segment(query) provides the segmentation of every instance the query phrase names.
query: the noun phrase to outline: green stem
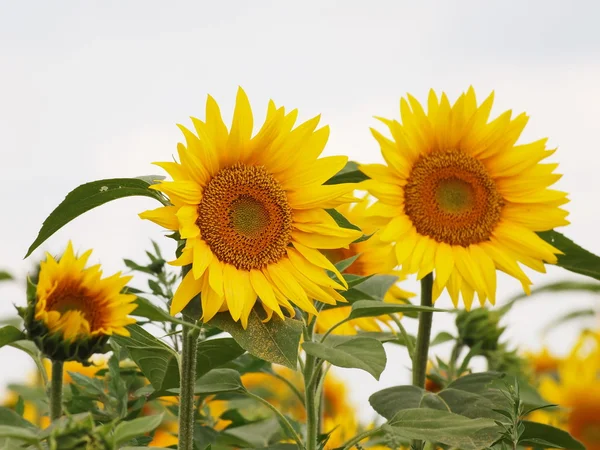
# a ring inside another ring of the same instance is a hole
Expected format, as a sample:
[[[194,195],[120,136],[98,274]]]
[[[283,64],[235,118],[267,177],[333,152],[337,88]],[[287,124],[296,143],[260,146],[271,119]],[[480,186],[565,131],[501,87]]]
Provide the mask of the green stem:
[[[276,414],[279,420],[284,427],[288,434],[297,444],[299,449],[305,449],[304,445],[302,440],[293,427],[287,419],[281,412],[265,399],[248,391],[245,391],[244,394],[264,404]]]
[[[388,315],[396,324],[397,325],[402,336],[404,338],[405,344],[409,353],[411,360],[414,358],[414,347],[412,342],[405,328],[402,324],[398,317],[393,314]]]
[[[319,421],[319,403],[316,394],[315,372],[319,370],[317,366],[317,358],[311,355],[306,354],[304,373],[305,393],[305,405],[307,416],[307,427],[306,450],[317,450],[318,445]],[[305,342],[313,342],[315,319],[304,328],[303,332]]]
[[[194,419],[195,408],[194,399],[194,389],[196,377],[196,358],[198,338],[199,333],[197,329],[186,326],[183,327],[182,354],[180,373],[180,397],[179,420],[179,437],[178,450],[193,450],[193,441]],[[185,316],[184,317],[187,323],[193,324],[193,320]]]
[[[50,417],[53,422],[62,415],[62,403],[63,381],[63,361],[52,361],[52,375],[50,391]]]
[[[383,427],[380,427],[369,430],[357,435],[353,438],[343,445],[343,450],[348,450],[350,449],[357,444],[362,440],[374,434],[378,433],[381,429]]]
[[[415,351],[413,359],[413,368],[412,377],[413,385],[423,388],[425,387],[426,371],[432,324],[433,312],[420,312],[418,330]],[[431,307],[433,303],[432,299],[433,273],[430,273],[421,280],[421,306]],[[412,442],[412,447],[418,450],[423,448],[423,442],[417,440]]]
[[[426,368],[427,364],[433,314],[432,312],[419,312],[419,322],[418,331],[413,362],[413,385],[424,388],[426,376]],[[421,280],[421,306],[432,307],[432,302],[433,275],[431,272]]]

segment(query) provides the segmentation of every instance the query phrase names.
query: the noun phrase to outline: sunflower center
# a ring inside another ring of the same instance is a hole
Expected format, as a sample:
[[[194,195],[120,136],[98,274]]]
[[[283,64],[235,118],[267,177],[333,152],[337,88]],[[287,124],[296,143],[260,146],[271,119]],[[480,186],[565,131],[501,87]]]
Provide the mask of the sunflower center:
[[[437,241],[455,245],[467,246],[488,240],[500,217],[504,201],[497,191],[495,184],[480,161],[458,150],[449,150],[434,152],[421,157],[414,165],[405,188],[405,211],[420,234],[429,236]]]
[[[94,306],[99,300],[92,297],[84,287],[77,285],[70,284],[60,285],[48,296],[46,309],[49,311],[56,311],[63,315],[70,311],[78,311],[89,324],[92,331],[99,327],[96,324],[98,318]]]
[[[277,180],[263,166],[253,166],[239,163],[222,170],[216,174],[204,189],[202,200],[198,208],[199,217],[197,221],[202,237],[219,260],[243,270],[259,269],[278,261],[286,254],[286,248],[291,240],[292,211],[285,192]]]

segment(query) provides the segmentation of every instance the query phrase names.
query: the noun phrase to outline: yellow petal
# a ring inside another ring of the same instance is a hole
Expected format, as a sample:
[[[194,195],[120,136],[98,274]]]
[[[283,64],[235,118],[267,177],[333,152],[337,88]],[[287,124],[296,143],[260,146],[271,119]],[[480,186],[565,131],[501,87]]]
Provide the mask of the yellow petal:
[[[282,293],[299,307],[311,314],[318,314],[312,303],[308,299],[306,292],[288,271],[280,265],[276,264],[272,264],[266,267],[271,279]]]
[[[257,270],[251,270],[249,276],[251,284],[254,290],[263,303],[273,311],[282,319],[284,319],[283,313],[276,299],[275,295],[271,286],[261,271]]]
[[[204,242],[199,240],[196,244],[193,249],[193,271],[195,279],[199,279],[205,272],[213,258],[213,254],[209,247]]]
[[[170,314],[173,316],[182,311],[185,307],[193,298],[195,296],[200,293],[202,285],[202,280],[195,279],[192,271],[189,271],[183,279],[176,291],[173,298],[170,309]]]
[[[179,230],[179,222],[176,215],[178,208],[174,206],[165,206],[152,210],[148,210],[143,212],[139,214],[139,217],[143,219],[149,220],[165,228],[172,230]]]

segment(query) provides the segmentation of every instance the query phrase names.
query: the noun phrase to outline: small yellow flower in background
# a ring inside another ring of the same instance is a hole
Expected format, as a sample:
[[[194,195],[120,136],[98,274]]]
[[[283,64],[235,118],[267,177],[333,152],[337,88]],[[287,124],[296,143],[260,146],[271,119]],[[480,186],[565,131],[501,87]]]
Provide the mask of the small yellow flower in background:
[[[368,239],[360,242],[350,244],[347,248],[340,248],[324,252],[335,263],[359,255],[355,261],[345,271],[346,273],[364,276],[379,274],[387,274],[397,276],[400,281],[405,279],[404,274],[394,269],[397,264],[393,246],[388,242],[381,241],[377,231],[381,224],[383,218],[370,215],[369,207],[369,198],[365,196],[360,202],[353,204],[345,204],[336,209],[351,222],[361,228],[364,234],[372,236]],[[332,333],[337,334],[356,334],[357,330],[377,332],[382,331],[380,323],[390,323],[389,315],[374,318],[369,317],[352,320],[336,328]],[[317,333],[323,333],[348,316],[351,311],[351,306],[344,306],[321,311],[318,316],[316,327]],[[412,297],[416,294],[404,290],[396,284],[389,289],[384,298],[384,302],[395,303],[405,303],[405,299]]]
[[[173,265],[193,265],[175,293],[171,307],[171,314],[178,314],[197,294],[202,293],[201,298],[204,322],[208,322],[219,311],[229,311],[233,319],[246,327],[249,315],[259,297],[269,319],[274,313],[284,319],[282,307],[294,315],[292,303],[305,311],[316,314],[312,299],[331,304],[345,300],[334,290],[347,287],[338,272],[339,283],[329,278],[324,270],[338,271],[317,249],[344,247],[361,235],[359,231],[340,228],[324,208],[332,208],[353,200],[353,184],[322,185],[345,166],[348,157],[338,156],[319,158],[328,139],[329,127],[318,128],[319,116],[295,127],[297,109],[287,113],[270,101],[265,123],[253,137],[253,116],[247,96],[240,87],[238,91],[231,129],[226,128],[216,101],[209,95],[206,106],[206,121],[191,118],[197,135],[180,125],[187,143],[178,145],[179,162],[156,163],[171,175],[174,181],[164,181],[151,187],[168,196],[172,205],[145,212],[139,216],[179,233],[186,243],[183,253]]]
[[[525,354],[525,358],[528,360],[531,367],[535,375],[538,376],[545,374],[555,373],[558,369],[561,359],[551,354],[547,347],[543,347],[541,351],[537,353],[529,352]]]
[[[531,420],[548,423],[565,429],[584,444],[588,450],[600,450],[600,335],[586,332],[581,337],[569,356],[558,362],[556,373],[543,375],[540,380],[539,389],[541,395],[549,402],[559,404],[562,410],[554,411],[536,411]]]
[[[58,262],[48,253],[46,261],[41,263],[38,285],[36,290],[37,300],[35,311],[35,320],[42,322],[46,325],[50,333],[60,333],[65,340],[73,340],[98,336],[115,334],[125,336],[130,336],[126,326],[136,321],[127,315],[136,309],[135,295],[120,293],[132,276],[122,277],[119,272],[108,278],[101,278],[102,274],[99,264],[85,269],[86,263],[93,250],[89,250],[79,257],[75,255],[70,241],[66,250]]]
[[[426,111],[413,96],[400,100],[401,123],[395,120],[381,119],[390,129],[392,140],[372,129],[387,165],[362,165],[361,170],[373,179],[364,183],[366,189],[379,200],[375,207],[377,214],[387,217],[388,223],[380,236],[382,240],[395,242],[397,261],[407,273],[417,273],[418,280],[435,270],[434,300],[446,287],[456,307],[461,294],[466,309],[471,307],[475,291],[482,306],[488,298],[494,305],[496,288],[496,268],[520,280],[525,291],[529,293],[531,282],[518,263],[545,273],[544,263],[556,263],[559,251],[534,233],[568,225],[567,212],[559,207],[568,202],[565,193],[548,188],[562,176],[553,173],[558,164],[539,164],[555,151],[546,149],[546,139],[527,144],[515,145],[529,118],[523,113],[511,120],[511,110],[488,122],[493,100],[493,93],[479,107],[472,87],[452,105],[444,93],[440,98],[431,90]]]

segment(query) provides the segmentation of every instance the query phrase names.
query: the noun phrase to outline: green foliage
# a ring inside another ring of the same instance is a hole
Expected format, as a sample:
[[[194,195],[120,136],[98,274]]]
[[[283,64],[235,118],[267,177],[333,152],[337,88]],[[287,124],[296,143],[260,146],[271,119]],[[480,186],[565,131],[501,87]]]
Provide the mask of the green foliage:
[[[569,271],[590,277],[600,281],[600,257],[584,249],[560,233],[550,229],[550,231],[538,232],[538,235],[547,242],[562,252],[563,254],[557,256],[558,260],[557,265]]]
[[[302,322],[292,319],[282,320],[274,315],[268,322],[263,322],[254,309],[250,314],[247,329],[243,328],[239,322],[234,322],[228,312],[218,314],[209,322],[216,327],[229,333],[243,349],[256,356],[270,362],[280,364],[295,370],[297,366],[298,349],[303,326]]]
[[[221,367],[245,353],[245,351],[233,338],[218,338],[216,339],[202,341],[198,343],[196,363],[196,376],[199,377],[216,368]]]
[[[358,183],[370,179],[367,175],[360,171],[357,163],[353,161],[348,161],[344,168],[331,178],[324,183],[325,185],[329,185],[347,183]]]
[[[361,337],[356,337],[337,344],[331,344],[327,339],[324,343],[316,342],[305,342],[301,345],[307,353],[323,360],[327,361],[336,366],[346,368],[356,368],[361,369],[369,373],[378,380],[385,367],[387,360],[384,348],[380,341],[371,338]]]
[[[440,410],[419,408],[401,410],[390,420],[389,425],[392,432],[404,438],[430,441],[466,450],[478,450],[488,447],[497,440],[498,432],[494,421],[482,418],[472,419],[446,411]]]
[[[121,422],[114,430],[114,440],[117,445],[123,443],[130,441],[134,438],[150,432],[157,428],[161,423],[163,419],[163,415],[161,414],[143,417],[142,417],[128,421]]]
[[[131,335],[129,337],[121,336],[114,336],[111,338],[121,346],[127,349],[129,355],[135,362],[156,390],[165,390],[179,386],[179,376],[178,355],[174,350],[164,343],[153,336],[138,325],[133,324],[127,327]]]
[[[0,282],[3,281],[9,281],[14,279],[13,277],[9,272],[5,271],[0,271]]]
[[[24,339],[25,336],[23,332],[11,325],[8,325],[0,328],[0,348],[6,345],[12,344],[14,342]]]
[[[388,314],[408,312],[445,312],[446,310],[430,307],[417,305],[376,302],[365,300],[361,300],[352,304],[352,311],[349,317],[350,319],[354,319],[364,317],[374,317]]]
[[[36,238],[29,248],[25,256],[29,256],[32,252],[63,226],[89,210],[113,200],[133,196],[146,196],[157,200],[164,205],[168,204],[164,196],[157,191],[148,188],[153,182],[146,179],[136,178],[122,178],[93,181],[79,186],[69,193],[66,197],[45,220]],[[165,177],[154,176],[150,179],[160,179]]]

